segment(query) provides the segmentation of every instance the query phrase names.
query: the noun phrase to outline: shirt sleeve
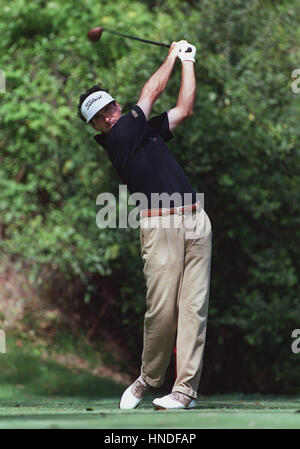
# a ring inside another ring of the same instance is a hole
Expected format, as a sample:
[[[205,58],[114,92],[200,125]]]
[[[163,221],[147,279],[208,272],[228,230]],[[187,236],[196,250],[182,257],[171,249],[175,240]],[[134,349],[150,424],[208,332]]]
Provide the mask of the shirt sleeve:
[[[164,141],[168,141],[173,138],[173,134],[171,132],[169,128],[169,123],[168,116],[167,112],[163,112],[163,113],[152,118],[148,122],[151,127],[162,137]]]

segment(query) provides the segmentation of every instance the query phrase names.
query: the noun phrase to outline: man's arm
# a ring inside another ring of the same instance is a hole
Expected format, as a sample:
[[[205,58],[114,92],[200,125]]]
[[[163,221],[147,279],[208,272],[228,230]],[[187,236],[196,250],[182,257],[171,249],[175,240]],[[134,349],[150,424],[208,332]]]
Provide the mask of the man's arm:
[[[141,92],[140,97],[137,104],[143,111],[147,120],[148,120],[152,107],[154,103],[164,91],[171,74],[177,57],[179,53],[181,44],[188,41],[183,40],[178,42],[173,42],[169,50],[168,56],[164,62],[160,67],[150,78],[146,83],[143,88]]]
[[[182,61],[182,72],[181,85],[178,97],[176,106],[168,112],[169,126],[171,132],[181,123],[188,117],[193,114],[193,109],[196,93],[196,80],[194,68],[194,62],[190,61]]]

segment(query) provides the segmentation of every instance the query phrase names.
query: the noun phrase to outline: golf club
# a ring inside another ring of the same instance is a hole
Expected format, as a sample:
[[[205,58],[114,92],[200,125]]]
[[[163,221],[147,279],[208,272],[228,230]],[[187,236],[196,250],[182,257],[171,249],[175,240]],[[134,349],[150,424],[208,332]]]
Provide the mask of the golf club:
[[[159,42],[143,39],[129,35],[121,33],[120,33],[116,31],[101,27],[97,27],[90,30],[87,35],[90,41],[95,42],[99,41],[101,37],[103,31],[104,31],[121,36],[127,38],[147,43],[164,47],[170,48],[171,45],[169,44]],[[186,52],[190,52],[193,50],[189,47],[186,51]]]

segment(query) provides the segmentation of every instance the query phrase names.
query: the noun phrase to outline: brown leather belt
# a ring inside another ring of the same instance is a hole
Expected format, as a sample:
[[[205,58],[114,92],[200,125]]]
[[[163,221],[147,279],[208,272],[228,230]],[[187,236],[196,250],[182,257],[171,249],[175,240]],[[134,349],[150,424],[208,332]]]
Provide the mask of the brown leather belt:
[[[200,208],[200,203],[195,203],[195,204],[178,207],[167,209],[163,208],[159,209],[150,209],[141,211],[141,216],[142,218],[154,216],[160,216],[171,215],[176,213],[180,215],[186,213],[184,212],[188,212],[196,210]]]

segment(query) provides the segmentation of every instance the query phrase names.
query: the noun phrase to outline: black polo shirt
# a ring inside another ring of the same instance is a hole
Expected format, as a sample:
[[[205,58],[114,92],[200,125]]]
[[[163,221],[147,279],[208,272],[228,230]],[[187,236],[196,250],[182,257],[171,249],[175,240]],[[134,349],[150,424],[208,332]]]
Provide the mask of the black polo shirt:
[[[148,208],[179,206],[196,202],[196,194],[186,177],[182,169],[165,143],[173,137],[169,129],[169,124],[167,111],[147,121],[141,108],[135,105],[131,111],[121,117],[114,125],[108,134],[99,134],[93,137],[106,151],[122,182],[127,185],[130,194],[138,192],[144,193],[148,200]],[[151,202],[151,193],[161,194],[165,192],[170,195],[176,192],[180,193],[180,201],[175,200],[168,204]],[[189,194],[184,199],[184,193]]]

